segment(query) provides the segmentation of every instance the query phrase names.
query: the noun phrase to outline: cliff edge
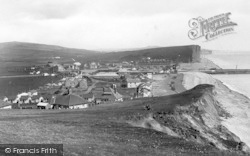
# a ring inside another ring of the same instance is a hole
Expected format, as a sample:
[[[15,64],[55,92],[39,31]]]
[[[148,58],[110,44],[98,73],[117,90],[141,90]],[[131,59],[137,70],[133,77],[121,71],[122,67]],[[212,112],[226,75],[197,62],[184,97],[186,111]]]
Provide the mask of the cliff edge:
[[[178,94],[168,96],[149,99],[145,102],[143,102],[145,109],[147,113],[132,116],[127,122],[134,126],[152,129],[166,133],[171,136],[185,139],[185,140],[205,145],[210,145],[222,150],[243,152],[244,153],[250,153],[250,150],[248,145],[241,135],[228,126],[230,120],[235,118],[235,113],[233,112],[231,107],[227,108],[230,104],[225,105],[225,104],[221,98],[224,94],[224,98],[229,98],[225,95],[228,92],[233,92],[220,82],[209,75],[200,73],[188,73],[187,77],[183,79],[183,84],[188,90]],[[233,93],[236,97],[241,95]]]

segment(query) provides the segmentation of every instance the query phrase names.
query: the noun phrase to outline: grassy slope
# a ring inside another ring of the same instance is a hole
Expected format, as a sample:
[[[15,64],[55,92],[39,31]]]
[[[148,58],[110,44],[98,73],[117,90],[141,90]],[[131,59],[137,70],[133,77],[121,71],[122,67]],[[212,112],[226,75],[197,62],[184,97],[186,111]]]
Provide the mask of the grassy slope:
[[[190,46],[163,47],[138,50],[126,51],[120,52],[100,53],[100,52],[82,49],[67,48],[58,46],[41,44],[30,43],[16,42],[8,42],[4,43],[0,43],[0,75],[8,75],[15,74],[15,72],[8,72],[8,69],[12,71],[17,69],[29,66],[45,64],[49,61],[55,61],[65,63],[73,62],[73,59],[80,62],[84,63],[92,61],[113,62],[119,62],[124,60],[127,61],[133,61],[141,59],[142,57],[163,58],[167,58],[171,59],[176,60],[178,55],[180,55],[180,60],[187,61],[189,60],[192,54],[192,47]],[[62,59],[55,60],[51,58],[59,55]]]
[[[153,112],[172,110],[175,104],[179,104],[181,105],[189,103],[194,96],[199,96],[200,94],[184,96],[173,95],[166,97],[147,99],[138,99],[134,101],[130,101],[123,103],[101,105],[83,110],[50,110],[46,111],[38,110],[4,110],[0,111],[0,143],[63,143],[64,147],[65,155],[151,155],[223,155],[236,155],[236,153],[232,153],[220,151],[213,147],[208,145],[202,145],[169,136],[164,133],[155,131],[155,130],[131,126],[127,121],[140,117],[144,117]],[[151,106],[152,109],[148,111],[143,108],[146,104]]]
[[[152,48],[139,50],[135,50],[118,52],[100,53],[96,51],[87,50],[83,49],[79,49],[67,48],[58,46],[39,44],[32,43],[13,42],[9,42],[5,43],[0,43],[0,61],[10,61],[15,62],[13,61],[20,62],[29,60],[34,63],[43,63],[44,61],[48,61],[48,57],[60,56],[64,58],[63,62],[69,59],[73,58],[79,61],[89,61],[93,60],[98,61],[102,60],[103,61],[108,61],[113,60],[111,61],[132,60],[137,60],[143,57],[163,58],[167,58],[175,60],[179,54],[180,55],[179,59],[188,61],[192,55],[192,46],[182,46],[168,47]]]
[[[167,47],[153,48],[138,50],[124,51],[118,52],[114,52],[104,53],[90,59],[96,60],[100,60],[108,62],[110,60],[119,62],[120,61],[129,61],[127,60],[133,61],[137,61],[142,58],[145,57],[157,58],[159,59],[166,58],[174,60],[178,59],[177,58],[179,54],[180,56],[180,58],[179,59],[184,61],[187,62],[189,61],[190,57],[192,57],[192,46],[174,46],[172,47]]]
[[[0,75],[9,75],[22,74],[17,71],[21,68],[34,65],[38,65],[45,64],[49,61],[55,61],[63,63],[71,62],[72,63],[74,58],[77,62],[83,60],[87,57],[89,57],[97,54],[99,52],[89,50],[79,49],[67,48],[58,46],[39,44],[32,43],[14,42],[7,42],[5,43],[0,43]],[[55,60],[51,58],[53,57],[57,57],[55,56],[59,56],[62,58]],[[9,70],[11,71],[13,72],[9,72]]]
[[[0,61],[11,62],[17,62],[21,63],[27,61],[34,63],[32,64],[41,63],[45,63],[49,61],[51,57],[60,56],[61,58],[62,59],[56,61],[66,62],[70,60],[72,58],[77,59],[79,55],[80,56],[79,58],[90,56],[91,56],[97,53],[96,51],[92,51],[88,50],[80,49],[67,48],[58,46],[39,44],[32,43],[14,42],[9,42],[5,43],[1,43],[0,46]]]

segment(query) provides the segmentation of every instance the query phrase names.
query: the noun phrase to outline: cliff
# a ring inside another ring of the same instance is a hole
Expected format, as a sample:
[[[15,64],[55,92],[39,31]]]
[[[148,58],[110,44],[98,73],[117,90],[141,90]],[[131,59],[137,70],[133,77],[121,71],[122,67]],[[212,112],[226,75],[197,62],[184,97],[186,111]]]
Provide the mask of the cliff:
[[[245,153],[249,153],[249,147],[234,133],[229,130],[224,124],[224,119],[228,119],[234,117],[223,106],[218,100],[217,94],[218,94],[217,88],[213,85],[209,84],[199,84],[203,82],[196,80],[194,84],[198,84],[198,85],[193,88],[182,93],[164,97],[155,98],[144,103],[147,113],[141,116],[135,115],[127,122],[134,126],[147,128],[152,129],[166,133],[171,136],[184,139],[187,141],[189,141],[200,144],[213,146],[221,150],[232,151],[237,151]],[[209,81],[214,83],[217,81],[213,79],[205,79],[205,81]]]

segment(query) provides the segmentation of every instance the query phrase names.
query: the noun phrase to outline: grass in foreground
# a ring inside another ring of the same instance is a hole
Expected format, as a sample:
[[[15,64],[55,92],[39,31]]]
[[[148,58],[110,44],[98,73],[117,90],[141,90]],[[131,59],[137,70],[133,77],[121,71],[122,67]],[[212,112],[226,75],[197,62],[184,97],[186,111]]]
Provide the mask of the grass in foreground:
[[[0,144],[13,143],[27,144],[42,143],[60,143],[64,144],[64,151],[65,155],[94,155],[105,155],[109,156],[116,155],[171,155],[232,155],[236,155],[236,153],[225,152],[208,145],[202,145],[186,141],[183,139],[171,137],[164,133],[149,129],[134,127],[125,122],[125,119],[133,118],[134,115],[138,116],[139,115],[143,116],[149,113],[143,107],[146,102],[139,99],[138,100],[122,103],[102,105],[82,110],[0,110]]]

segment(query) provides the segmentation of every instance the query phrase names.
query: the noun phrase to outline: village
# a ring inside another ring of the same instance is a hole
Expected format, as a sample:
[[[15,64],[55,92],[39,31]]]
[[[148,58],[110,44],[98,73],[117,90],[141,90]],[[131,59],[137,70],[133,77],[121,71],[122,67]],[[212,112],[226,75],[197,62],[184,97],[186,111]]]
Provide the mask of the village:
[[[147,98],[155,96],[153,93],[152,83],[154,82],[154,75],[170,75],[176,74],[178,65],[174,62],[166,59],[153,59],[149,57],[145,57],[138,61],[134,62],[132,61],[128,62],[124,61],[120,63],[107,63],[91,62],[83,64],[75,61],[70,63],[58,63],[57,61],[49,62],[45,65],[35,66],[30,67],[29,72],[30,76],[35,74],[43,76],[57,76],[61,78],[60,81],[49,83],[44,86],[39,87],[38,89],[20,93],[18,95],[6,97],[0,100],[0,109],[80,109],[90,107],[101,104],[105,104],[130,100],[137,98]],[[171,81],[170,85],[171,89],[175,90]]]

